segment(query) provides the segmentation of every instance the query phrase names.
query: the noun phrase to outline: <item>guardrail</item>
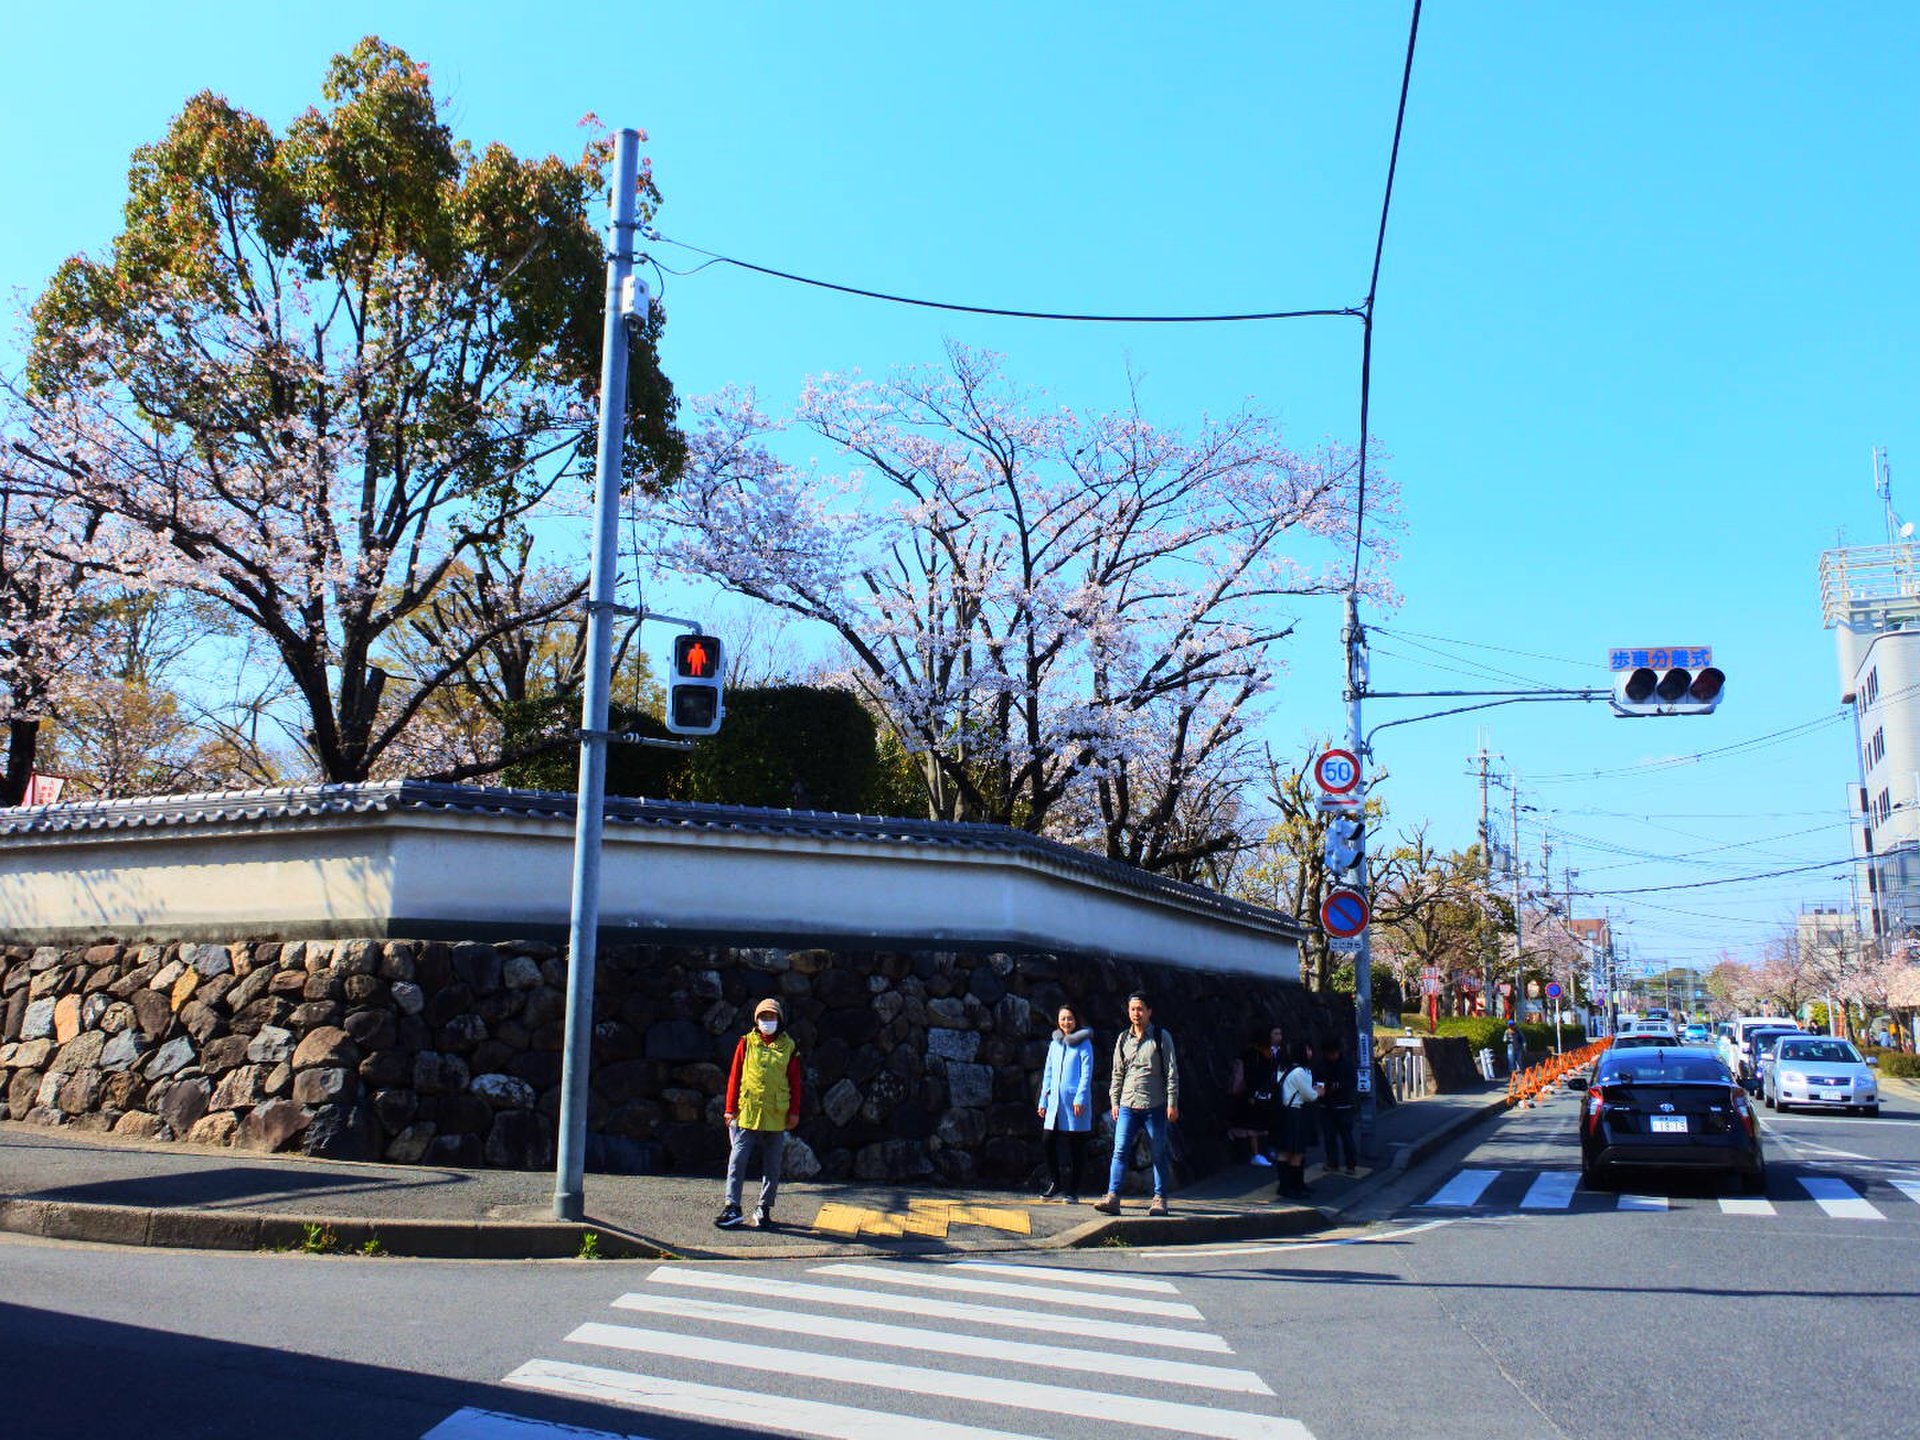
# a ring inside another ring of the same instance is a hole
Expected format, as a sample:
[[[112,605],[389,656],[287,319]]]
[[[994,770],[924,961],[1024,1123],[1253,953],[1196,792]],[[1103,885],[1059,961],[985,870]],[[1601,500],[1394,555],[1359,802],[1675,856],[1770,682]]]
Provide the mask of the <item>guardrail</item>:
[[[1511,1108],[1527,1108],[1536,1104],[1539,1096],[1568,1073],[1586,1067],[1595,1061],[1610,1043],[1610,1039],[1603,1039],[1553,1057],[1510,1076],[1507,1103]]]

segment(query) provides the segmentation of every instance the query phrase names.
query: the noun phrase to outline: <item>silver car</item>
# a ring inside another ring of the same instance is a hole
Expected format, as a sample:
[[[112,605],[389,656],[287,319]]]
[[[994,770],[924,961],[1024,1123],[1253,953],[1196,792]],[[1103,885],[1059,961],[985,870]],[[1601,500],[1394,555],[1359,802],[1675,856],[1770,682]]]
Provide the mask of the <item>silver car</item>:
[[[1879,1084],[1872,1068],[1878,1061],[1864,1058],[1852,1043],[1838,1038],[1793,1035],[1782,1037],[1776,1044],[1772,1064],[1763,1072],[1762,1097],[1765,1104],[1784,1114],[1797,1106],[1812,1108],[1838,1108],[1874,1115],[1879,1114]]]

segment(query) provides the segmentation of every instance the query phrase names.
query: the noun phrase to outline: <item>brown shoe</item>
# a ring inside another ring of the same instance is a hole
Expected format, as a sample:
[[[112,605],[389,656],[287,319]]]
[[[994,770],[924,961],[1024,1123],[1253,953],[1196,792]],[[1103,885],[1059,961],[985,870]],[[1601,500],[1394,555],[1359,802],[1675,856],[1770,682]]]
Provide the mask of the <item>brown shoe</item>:
[[[1149,1216],[1166,1217],[1169,1213],[1167,1202],[1163,1196],[1154,1196],[1150,1204],[1147,1212]]]
[[[1118,1197],[1109,1192],[1093,1204],[1092,1208],[1099,1212],[1111,1215],[1118,1215],[1120,1211],[1120,1203]]]

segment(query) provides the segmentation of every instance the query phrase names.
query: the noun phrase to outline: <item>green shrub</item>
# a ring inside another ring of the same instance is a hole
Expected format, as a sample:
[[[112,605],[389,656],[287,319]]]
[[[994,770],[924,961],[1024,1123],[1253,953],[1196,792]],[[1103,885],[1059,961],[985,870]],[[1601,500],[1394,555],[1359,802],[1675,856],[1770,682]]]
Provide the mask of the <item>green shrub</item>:
[[[1862,1046],[1862,1053],[1879,1059],[1879,1071],[1882,1076],[1898,1078],[1920,1079],[1920,1055],[1882,1047]]]

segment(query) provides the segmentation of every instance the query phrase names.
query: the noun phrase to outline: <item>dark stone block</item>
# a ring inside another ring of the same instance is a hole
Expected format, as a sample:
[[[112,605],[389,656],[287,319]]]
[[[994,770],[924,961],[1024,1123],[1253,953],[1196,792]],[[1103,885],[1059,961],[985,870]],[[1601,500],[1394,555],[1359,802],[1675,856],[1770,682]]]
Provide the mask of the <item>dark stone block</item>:
[[[272,966],[263,966],[254,970],[236,983],[224,996],[227,1007],[236,1017],[250,1006],[268,994],[276,973]]]
[[[351,1006],[381,1006],[388,1002],[389,988],[386,982],[376,976],[364,974],[348,975],[344,983],[344,997]]]
[[[485,1135],[491,1124],[493,1111],[481,1097],[466,1093],[439,1096],[433,1103],[432,1116],[442,1134],[464,1134]]]
[[[664,1157],[658,1144],[614,1134],[590,1134],[587,1138],[585,1165],[590,1172],[606,1174],[641,1175],[659,1173]]]
[[[817,1028],[822,1046],[831,1040],[840,1040],[850,1048],[865,1045],[874,1038],[881,1026],[880,1018],[871,1008],[831,1010],[819,1017]]]
[[[503,1022],[523,1009],[524,1001],[522,992],[502,989],[491,993],[481,995],[474,1007],[476,1014],[490,1026]]]
[[[392,1048],[397,1042],[397,1026],[392,1012],[384,1009],[371,1009],[349,1013],[343,1028],[364,1051],[377,1051]]]
[[[401,1049],[411,1051],[430,1049],[432,1042],[431,1030],[419,1016],[402,1016],[397,1020],[398,1044]]]
[[[968,992],[988,1006],[994,1006],[1006,993],[1006,987],[990,967],[982,965],[974,970],[968,985]]]
[[[423,1159],[426,1164],[458,1168],[482,1168],[484,1158],[481,1139],[477,1134],[437,1134],[430,1144]]]
[[[670,1020],[656,1023],[647,1029],[644,1053],[649,1060],[672,1062],[711,1060],[714,1044],[701,1026],[689,1020]]]
[[[289,968],[275,971],[268,984],[268,992],[285,999],[290,1003],[297,1003],[305,998],[305,990],[308,978],[304,970]]]
[[[471,943],[460,943],[453,946],[451,961],[453,974],[456,980],[476,993],[490,993],[500,988],[504,961],[500,952],[490,945]]]
[[[209,1041],[202,1050],[201,1059],[202,1066],[209,1075],[219,1075],[246,1062],[250,1036],[243,1034],[231,1034]]]
[[[543,1051],[524,1051],[514,1055],[504,1067],[505,1072],[529,1082],[543,1090],[559,1084],[562,1070],[562,1056],[558,1053]]]
[[[451,948],[445,942],[433,941],[423,946],[414,958],[414,980],[429,993],[448,986],[452,980]]]
[[[609,1063],[637,1058],[643,1053],[641,1037],[632,1026],[617,1020],[608,1020],[595,1025],[593,1033],[593,1050],[595,1063]]]
[[[484,1157],[487,1164],[497,1168],[532,1170],[550,1168],[554,1162],[556,1139],[555,1126],[530,1110],[507,1110],[496,1114],[484,1145]]]
[[[433,993],[426,1002],[423,1017],[429,1026],[437,1029],[444,1026],[457,1017],[471,1012],[474,1004],[474,995],[472,990],[464,984],[453,984]]]
[[[385,1088],[374,1091],[369,1098],[369,1108],[380,1127],[390,1133],[398,1132],[414,1121],[420,1109],[419,1097],[410,1090],[402,1088]]]
[[[173,1082],[159,1097],[153,1108],[160,1117],[173,1131],[177,1137],[182,1137],[207,1111],[212,1087],[205,1078]]]
[[[182,1027],[197,1042],[204,1042],[217,1031],[223,1028],[223,1018],[214,1010],[195,999],[187,1002],[178,1013],[178,1019]]]
[[[361,1061],[358,1070],[361,1081],[369,1087],[381,1088],[405,1085],[411,1077],[413,1069],[411,1057],[405,1052],[388,1049],[374,1051]]]
[[[142,989],[133,995],[131,1001],[139,1029],[148,1039],[157,1041],[165,1037],[173,1022],[173,1015],[167,996],[149,989]]]
[[[906,1140],[925,1140],[933,1134],[937,1125],[935,1117],[917,1105],[903,1104],[894,1108],[889,1118],[892,1130],[899,1137]]]
[[[308,1154],[317,1158],[364,1161],[378,1158],[370,1116],[364,1105],[342,1103],[325,1105],[316,1110],[306,1131],[304,1148]]]
[[[342,977],[329,970],[306,975],[302,991],[302,999],[309,1001],[340,1000],[344,998],[344,985]]]
[[[697,1173],[723,1173],[727,1159],[728,1143],[725,1133],[720,1127],[705,1125],[673,1125],[665,1128],[660,1137],[660,1142],[675,1171]]]
[[[821,973],[812,979],[811,993],[814,999],[830,1009],[859,1007],[864,1009],[871,1003],[871,995],[865,977],[848,969],[837,966]]]
[[[467,1054],[488,1037],[485,1022],[476,1014],[470,1012],[457,1015],[440,1028],[437,1037],[437,1048],[448,1053]]]
[[[330,1001],[310,1001],[295,1006],[289,1017],[292,1027],[298,1031],[309,1031],[321,1028],[339,1028],[344,1020],[344,1009],[340,1004]]]

